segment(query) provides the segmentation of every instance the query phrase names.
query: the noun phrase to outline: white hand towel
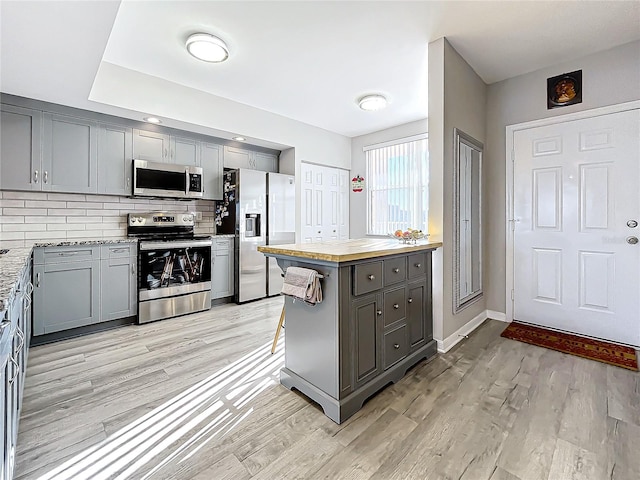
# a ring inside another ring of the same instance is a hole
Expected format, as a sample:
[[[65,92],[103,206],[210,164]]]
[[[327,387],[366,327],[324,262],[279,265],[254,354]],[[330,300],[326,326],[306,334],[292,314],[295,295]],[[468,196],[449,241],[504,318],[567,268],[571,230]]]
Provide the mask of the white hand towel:
[[[299,267],[289,267],[286,269],[283,286],[281,292],[282,294],[292,296],[311,304],[321,303],[322,299],[322,293],[319,278],[323,277],[317,271],[310,269]]]

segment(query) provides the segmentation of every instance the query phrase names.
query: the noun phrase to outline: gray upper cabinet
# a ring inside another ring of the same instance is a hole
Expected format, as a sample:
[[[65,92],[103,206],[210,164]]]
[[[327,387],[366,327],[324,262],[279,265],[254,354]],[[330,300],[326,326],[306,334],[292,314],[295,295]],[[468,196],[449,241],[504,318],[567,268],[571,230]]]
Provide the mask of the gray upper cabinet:
[[[44,134],[42,168],[41,180],[42,190],[84,193],[97,193],[97,126],[96,122],[69,116],[45,113],[43,117],[43,128]]]
[[[275,155],[266,153],[258,152],[254,152],[255,162],[255,168],[258,170],[276,173],[278,172],[278,157]]]
[[[225,146],[223,163],[225,168],[231,168],[235,169],[239,168],[252,169],[277,173],[278,171],[278,159],[277,155],[266,153],[247,150],[235,147]]]
[[[223,175],[222,146],[217,144],[202,142],[200,144],[200,151],[201,165],[203,169],[204,194],[203,198],[210,200],[222,200],[223,196]]]
[[[172,136],[170,138],[170,155],[169,162],[181,165],[199,166],[201,165],[199,141],[191,138]]]
[[[14,190],[41,190],[41,143],[42,113],[39,111],[3,104],[1,108],[0,131],[0,182],[0,188]]]
[[[237,168],[255,169],[255,164],[252,160],[252,153],[251,151],[229,146],[224,146],[224,152],[223,163],[225,168],[239,169]]]
[[[98,127],[98,166],[99,170],[98,183],[98,193],[118,195],[130,195],[132,191],[131,181],[132,171],[132,129],[115,125],[101,124]]]
[[[136,129],[133,129],[133,158],[139,160],[143,160],[155,162],[163,162],[168,163],[170,160],[170,136],[166,134]]]

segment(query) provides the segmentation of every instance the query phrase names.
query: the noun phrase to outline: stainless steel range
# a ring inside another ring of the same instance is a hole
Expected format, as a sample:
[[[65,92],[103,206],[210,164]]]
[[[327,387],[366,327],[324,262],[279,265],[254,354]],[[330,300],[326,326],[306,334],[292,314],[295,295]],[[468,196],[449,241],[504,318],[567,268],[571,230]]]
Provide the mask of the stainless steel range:
[[[211,305],[211,253],[212,241],[210,237],[198,237],[194,235],[195,215],[190,213],[173,213],[163,212],[137,213],[128,214],[127,236],[139,237],[138,260],[138,323],[144,323],[209,309]]]

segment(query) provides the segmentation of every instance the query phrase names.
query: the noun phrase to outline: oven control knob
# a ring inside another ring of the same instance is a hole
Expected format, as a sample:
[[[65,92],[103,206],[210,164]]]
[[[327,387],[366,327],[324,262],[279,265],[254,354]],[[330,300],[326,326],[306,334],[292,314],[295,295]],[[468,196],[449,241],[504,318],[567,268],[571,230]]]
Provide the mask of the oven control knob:
[[[193,215],[187,215],[183,216],[183,221],[187,222],[187,221],[189,222],[193,220]]]

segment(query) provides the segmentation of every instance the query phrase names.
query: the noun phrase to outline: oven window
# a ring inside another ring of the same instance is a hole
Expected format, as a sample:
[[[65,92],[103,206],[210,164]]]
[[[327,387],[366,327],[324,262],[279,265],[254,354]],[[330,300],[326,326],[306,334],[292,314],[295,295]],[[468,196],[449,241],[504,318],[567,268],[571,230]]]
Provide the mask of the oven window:
[[[186,172],[170,172],[166,171],[140,168],[138,168],[136,174],[136,188],[153,189],[167,190],[184,192],[186,188]]]
[[[182,248],[168,248],[140,252],[141,258],[141,274],[139,278],[141,290],[146,289],[150,290],[189,284],[211,281],[211,246]]]

